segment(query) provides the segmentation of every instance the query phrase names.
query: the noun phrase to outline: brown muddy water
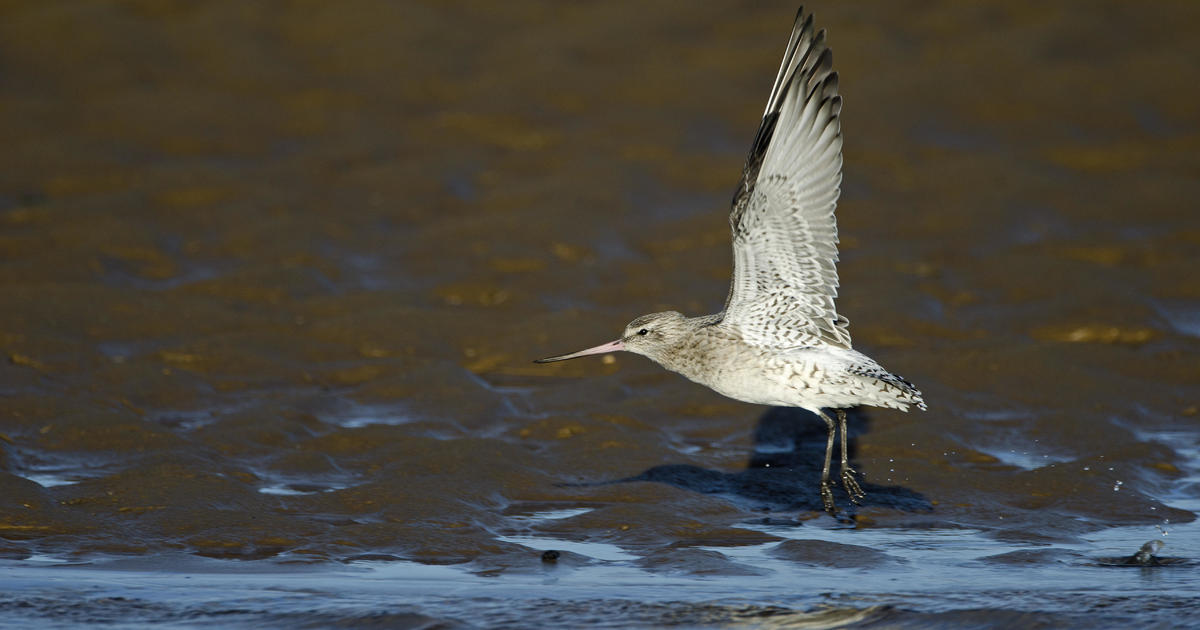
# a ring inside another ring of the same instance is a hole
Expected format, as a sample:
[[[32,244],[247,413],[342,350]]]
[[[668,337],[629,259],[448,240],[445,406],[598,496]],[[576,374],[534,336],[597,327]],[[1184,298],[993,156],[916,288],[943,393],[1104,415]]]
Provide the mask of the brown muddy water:
[[[850,318],[856,346],[924,389],[929,412],[860,411],[853,416],[853,458],[869,497],[851,520],[824,516],[815,488],[825,428],[808,415],[732,402],[632,355],[535,367],[529,360],[610,340],[634,315],[671,308],[696,316],[720,308],[730,270],[726,209],[796,10],[785,3],[65,2],[0,4],[0,625],[375,627],[1171,627],[1195,622],[1200,605],[1200,215],[1200,4],[1192,2],[821,2],[811,7],[828,31],[846,103],[840,310]],[[1140,563],[1125,562],[1151,540],[1167,543]]]

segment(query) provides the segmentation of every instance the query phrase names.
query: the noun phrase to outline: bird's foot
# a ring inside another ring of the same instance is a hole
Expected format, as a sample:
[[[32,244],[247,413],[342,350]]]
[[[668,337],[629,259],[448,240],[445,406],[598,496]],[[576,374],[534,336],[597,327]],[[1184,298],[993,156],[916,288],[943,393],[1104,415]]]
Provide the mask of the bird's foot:
[[[832,486],[832,482],[828,479],[823,479],[820,484],[820,494],[824,510],[831,515],[836,515],[836,507],[833,499]]]
[[[856,471],[851,468],[844,468],[841,474],[841,478],[844,489],[852,502],[856,505],[861,505],[860,501],[865,498],[865,494],[855,477]]]

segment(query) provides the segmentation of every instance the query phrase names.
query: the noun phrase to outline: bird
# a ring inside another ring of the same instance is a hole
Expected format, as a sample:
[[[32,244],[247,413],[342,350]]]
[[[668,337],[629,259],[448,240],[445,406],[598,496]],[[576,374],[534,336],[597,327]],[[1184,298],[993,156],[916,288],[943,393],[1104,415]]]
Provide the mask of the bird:
[[[883,368],[879,363],[852,347],[848,320],[836,312],[838,241],[835,213],[842,177],[841,95],[824,29],[814,32],[813,15],[798,9],[783,58],[733,198],[729,219],[733,249],[733,278],[721,312],[690,318],[674,310],[638,316],[627,325],[619,339],[584,350],[536,360],[545,363],[619,351],[637,353],[727,397],[754,404],[802,408],[824,420],[828,433],[820,484],[822,508],[836,516],[830,473],[836,431],[841,432],[840,481],[851,502],[857,505],[866,497],[848,460],[845,409],[862,405],[908,410],[911,405],[926,411],[923,395],[913,384]],[[826,411],[837,413],[837,427]]]

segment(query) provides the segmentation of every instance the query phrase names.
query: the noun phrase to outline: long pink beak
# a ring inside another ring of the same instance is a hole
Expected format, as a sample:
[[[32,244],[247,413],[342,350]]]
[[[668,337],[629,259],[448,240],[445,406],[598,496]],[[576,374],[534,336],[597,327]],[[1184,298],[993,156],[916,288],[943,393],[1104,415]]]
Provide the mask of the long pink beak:
[[[536,363],[546,363],[572,359],[589,355],[601,354],[624,350],[625,348],[623,340],[617,340],[591,348],[568,354],[539,359],[534,361]]]

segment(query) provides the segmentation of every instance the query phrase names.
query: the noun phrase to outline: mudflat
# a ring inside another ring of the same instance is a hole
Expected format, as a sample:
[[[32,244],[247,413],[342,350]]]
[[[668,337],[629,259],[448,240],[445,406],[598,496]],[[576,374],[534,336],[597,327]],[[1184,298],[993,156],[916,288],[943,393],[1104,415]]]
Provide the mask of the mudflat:
[[[250,625],[383,618],[400,625],[519,626],[530,618],[577,626],[718,625],[776,618],[883,626],[1043,624],[1123,627],[1190,620],[1200,609],[1194,560],[1200,547],[1200,279],[1200,67],[1196,3],[825,3],[808,6],[828,32],[845,102],[839,311],[850,319],[854,345],[922,388],[928,412],[861,411],[851,415],[852,458],[868,497],[851,522],[822,515],[817,486],[826,427],[811,415],[729,401],[632,355],[537,366],[530,360],[612,339],[634,315],[671,308],[692,316],[720,309],[731,269],[727,208],[796,8],[681,3],[389,3],[352,0],[338,3],[9,3],[0,8],[0,589],[0,619],[55,619],[65,625],[130,620],[185,625],[205,616]],[[1125,563],[1150,539],[1165,541],[1154,563]]]

